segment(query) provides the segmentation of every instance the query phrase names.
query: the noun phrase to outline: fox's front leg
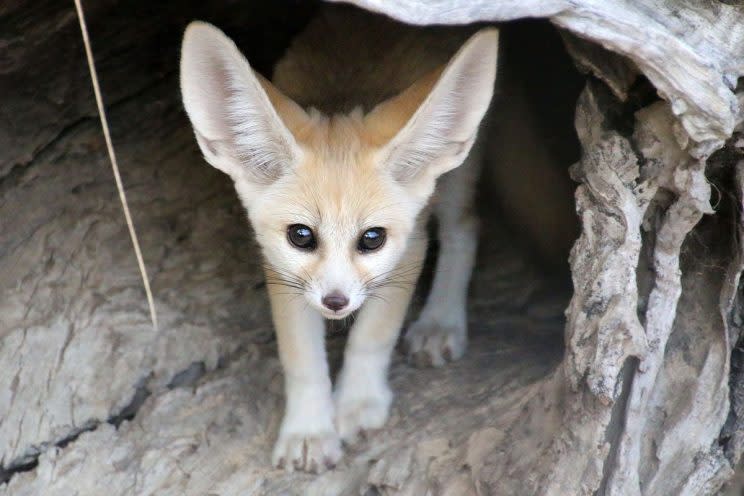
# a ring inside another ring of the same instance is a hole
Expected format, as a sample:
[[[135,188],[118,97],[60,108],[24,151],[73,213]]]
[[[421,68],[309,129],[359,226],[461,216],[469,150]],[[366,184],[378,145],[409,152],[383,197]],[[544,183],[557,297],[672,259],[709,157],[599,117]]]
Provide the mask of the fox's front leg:
[[[412,362],[418,366],[442,366],[448,361],[459,359],[464,354],[467,344],[467,292],[476,255],[478,240],[478,220],[474,206],[475,187],[482,161],[482,147],[476,144],[463,164],[457,169],[442,177],[438,184],[439,200],[433,212],[437,218],[440,244],[431,291],[418,319],[409,328],[404,339]]]
[[[351,330],[345,351],[343,368],[338,378],[334,397],[336,409],[336,426],[343,441],[352,442],[364,431],[381,428],[387,420],[393,395],[388,384],[388,370],[392,353],[399,335],[424,258],[426,246],[425,234],[419,233],[413,236],[406,253],[395,271],[390,274],[388,284],[374,290],[374,296],[370,296],[360,311]]]
[[[342,454],[339,437],[333,424],[333,405],[331,393],[331,384],[325,350],[325,329],[322,317],[305,303],[305,299],[299,295],[284,293],[286,288],[269,284],[269,291],[273,318],[278,340],[279,355],[284,371],[286,405],[284,416],[273,452],[272,461],[275,466],[314,472],[321,472],[334,466],[339,460]]]

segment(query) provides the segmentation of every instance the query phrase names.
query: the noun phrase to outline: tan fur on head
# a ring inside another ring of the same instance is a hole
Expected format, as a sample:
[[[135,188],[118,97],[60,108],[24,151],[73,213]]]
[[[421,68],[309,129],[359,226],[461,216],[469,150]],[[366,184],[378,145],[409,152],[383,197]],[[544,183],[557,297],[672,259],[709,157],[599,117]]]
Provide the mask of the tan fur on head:
[[[256,196],[254,186],[243,182],[235,182],[239,195],[246,205],[258,239],[271,265],[304,278],[309,301],[326,316],[333,317],[321,304],[322,296],[337,289],[350,298],[349,311],[359,308],[366,295],[365,282],[375,274],[393,269],[405,247],[421,204],[407,195],[404,188],[387,175],[379,172],[372,148],[366,143],[360,116],[337,116],[328,118],[315,113],[312,124],[297,135],[303,151],[303,159],[293,167],[292,173],[284,175]],[[318,247],[313,253],[303,253],[289,246],[286,240],[286,226],[299,223],[311,227],[318,239]],[[364,229],[383,226],[388,233],[385,248],[376,253],[361,254],[356,251],[356,244]]]
[[[490,102],[496,69],[497,31],[488,29],[475,34],[444,68],[437,69],[400,94],[380,104],[365,116],[360,109],[347,115],[324,115],[314,109],[304,110],[273,85],[255,73],[233,43],[219,30],[205,23],[191,23],[184,36],[181,65],[181,85],[184,103],[206,161],[232,176],[241,199],[247,210],[267,260],[280,274],[290,274],[312,306],[329,318],[339,318],[360,307],[369,290],[367,281],[395,268],[405,248],[418,216],[433,191],[437,177],[461,164],[474,142],[480,122]],[[287,242],[287,226],[300,223],[312,228],[318,241],[316,251],[300,251]],[[360,253],[356,248],[360,235],[371,227],[383,227],[388,235],[383,248],[372,253]],[[320,302],[324,295],[336,290],[348,296],[350,302],[343,314],[329,313]]]

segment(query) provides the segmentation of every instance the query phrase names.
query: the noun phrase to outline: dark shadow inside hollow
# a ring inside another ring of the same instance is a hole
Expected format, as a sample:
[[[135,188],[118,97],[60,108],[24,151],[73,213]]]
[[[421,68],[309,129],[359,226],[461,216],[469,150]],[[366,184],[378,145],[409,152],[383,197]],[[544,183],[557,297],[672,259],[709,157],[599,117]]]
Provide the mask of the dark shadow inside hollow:
[[[488,135],[489,151],[482,181],[484,194],[481,199],[487,214],[502,221],[513,233],[514,240],[531,254],[544,272],[568,276],[568,253],[579,232],[573,194],[576,184],[569,179],[568,168],[580,159],[580,149],[574,125],[575,104],[587,78],[578,72],[564,45],[559,31],[544,20],[521,20],[501,25],[498,89]]]
[[[496,295],[488,287],[498,287],[505,280],[520,279],[507,269],[502,272],[497,267],[509,267],[509,252],[528,267],[531,290],[521,303],[519,297],[509,299],[509,311],[526,316],[526,328],[543,328],[548,346],[563,349],[563,312],[571,296],[572,287],[568,259],[570,249],[579,234],[579,223],[575,211],[573,191],[577,185],[569,177],[569,167],[580,159],[581,152],[574,126],[575,104],[587,78],[577,70],[565,48],[558,30],[545,20],[519,20],[501,25],[498,84],[490,121],[485,123],[487,155],[480,183],[478,205],[481,218],[481,244],[473,279],[471,296],[474,305],[483,305],[483,295]]]

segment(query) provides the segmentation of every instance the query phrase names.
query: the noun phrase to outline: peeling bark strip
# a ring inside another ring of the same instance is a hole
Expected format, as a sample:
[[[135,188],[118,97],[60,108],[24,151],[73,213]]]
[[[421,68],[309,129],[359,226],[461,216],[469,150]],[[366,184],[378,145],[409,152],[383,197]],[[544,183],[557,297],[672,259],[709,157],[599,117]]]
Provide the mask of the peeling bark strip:
[[[637,158],[628,139],[608,128],[604,115],[611,97],[605,88],[590,83],[581,96],[577,107],[576,126],[584,152],[581,162],[573,167],[572,175],[584,181],[576,190],[577,208],[583,224],[582,232],[572,251],[571,263],[574,285],[574,295],[566,312],[568,320],[566,330],[567,347],[564,361],[553,385],[565,397],[561,431],[552,448],[550,467],[536,494],[592,494],[601,486],[604,470],[603,464],[611,450],[609,432],[617,427],[610,425],[614,403],[621,390],[621,371],[628,357],[645,355],[647,346],[645,333],[637,317],[637,301],[636,270],[641,247],[640,228],[648,201],[645,192],[636,196],[636,182],[640,173]]]
[[[634,378],[625,416],[624,432],[620,441],[620,449],[608,488],[608,494],[617,496],[641,494],[640,472],[642,463],[641,446],[653,388],[657,385],[659,372],[664,362],[664,354],[673,326],[677,305],[681,292],[680,251],[687,234],[694,228],[704,213],[713,213],[709,204],[710,188],[704,174],[705,163],[687,157],[672,138],[670,113],[666,104],[659,104],[640,113],[639,128],[644,130],[644,134],[636,139],[647,160],[660,162],[656,175],[648,178],[645,186],[650,191],[654,191],[661,186],[677,195],[677,199],[666,210],[656,231],[653,256],[654,286],[650,294],[645,314],[645,329],[648,346],[641,358],[638,370]],[[665,184],[665,179],[671,179],[671,184]]]
[[[583,232],[572,251],[572,271],[574,279],[574,297],[568,309],[566,375],[573,389],[577,390],[585,380],[590,392],[606,405],[610,405],[616,396],[619,373],[627,357],[641,355],[646,350],[646,339],[636,313],[637,301],[636,271],[641,244],[640,227],[648,202],[644,194],[636,198],[635,189],[639,171],[637,158],[629,141],[616,132],[607,130],[600,97],[610,98],[603,89],[591,84],[581,96],[577,105],[576,126],[584,153],[582,160],[571,173],[576,178],[581,178],[584,184],[576,189],[577,210],[582,220]]]

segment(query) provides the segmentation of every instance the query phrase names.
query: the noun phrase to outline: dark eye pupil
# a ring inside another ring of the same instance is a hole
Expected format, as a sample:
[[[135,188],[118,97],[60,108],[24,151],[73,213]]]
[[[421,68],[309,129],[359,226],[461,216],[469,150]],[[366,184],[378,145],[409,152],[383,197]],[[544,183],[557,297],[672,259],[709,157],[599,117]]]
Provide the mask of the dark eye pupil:
[[[288,227],[288,238],[291,244],[300,249],[311,250],[315,248],[316,242],[313,232],[309,227],[301,224],[295,224]]]
[[[363,233],[359,241],[358,249],[363,252],[370,252],[379,249],[384,244],[386,237],[386,233],[384,228],[377,227],[369,229]]]

